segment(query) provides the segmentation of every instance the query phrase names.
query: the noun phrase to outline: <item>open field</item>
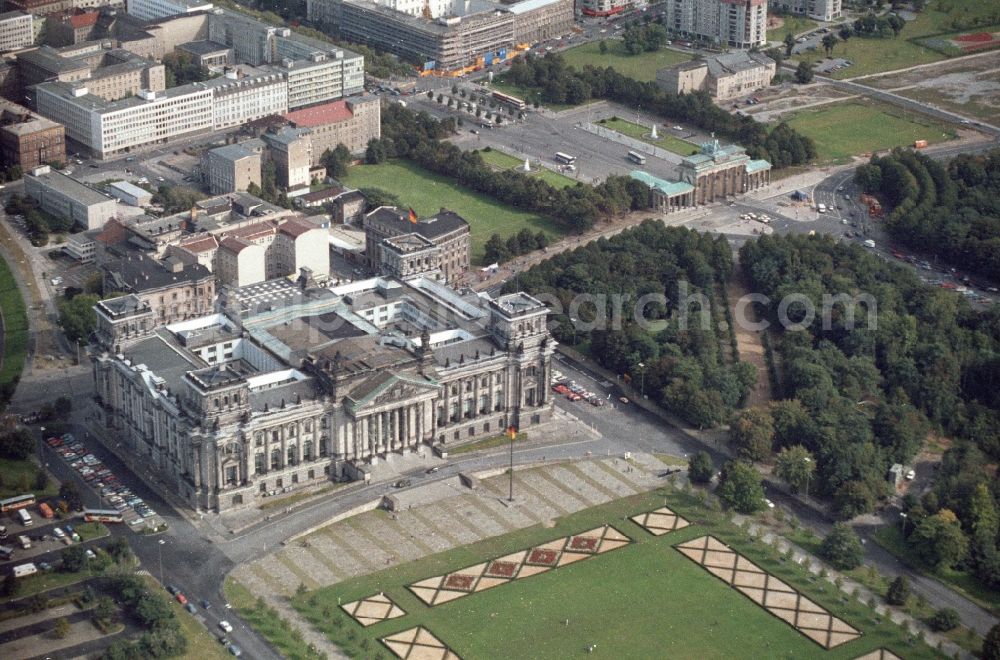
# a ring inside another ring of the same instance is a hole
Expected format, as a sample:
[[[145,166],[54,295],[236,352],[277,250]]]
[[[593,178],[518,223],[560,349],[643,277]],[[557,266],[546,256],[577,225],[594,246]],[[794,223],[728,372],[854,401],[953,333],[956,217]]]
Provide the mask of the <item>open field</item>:
[[[556,519],[552,526],[539,525],[437,554],[292,598],[293,606],[351,656],[371,656],[382,648],[379,639],[421,624],[465,660],[497,656],[500,648],[504,657],[559,658],[584,654],[590,644],[597,657],[816,658],[853,659],[878,648],[888,648],[904,658],[933,658],[934,650],[908,638],[901,628],[876,617],[867,606],[834,593],[834,588],[745,537],[723,514],[704,508],[697,493],[689,495],[667,488],[613,501]],[[827,651],[674,550],[674,544],[710,533],[863,632],[860,638]],[[412,583],[608,523],[635,541],[625,547],[526,579],[518,580],[429,608],[406,587]],[[404,616],[361,628],[337,606],[382,592],[407,612]],[[654,537],[625,517],[662,507],[664,503],[694,523],[685,529]]]
[[[480,150],[479,153],[485,162],[500,170],[508,170],[515,169],[523,173],[523,161],[500,151],[492,149],[488,150]],[[544,167],[543,167],[529,174],[543,180],[557,188],[563,188],[576,185],[577,181]]]
[[[28,323],[25,304],[12,273],[6,261],[0,258],[0,312],[3,322],[3,361],[0,367],[0,388],[11,386],[19,379],[25,362],[28,338]]]
[[[654,140],[650,136],[650,128],[639,124],[618,118],[598,121],[601,125],[630,137],[641,140],[682,156],[689,156],[699,150],[699,146],[670,134],[670,129],[665,127],[658,127],[659,138]]]
[[[818,26],[817,22],[804,16],[792,15],[768,17],[769,22],[774,18],[782,21],[782,25],[776,28],[768,27],[767,32],[767,36],[768,42],[783,42],[787,34],[797,35],[812,30]]]
[[[589,42],[562,52],[566,63],[580,70],[589,65],[601,68],[612,67],[621,74],[642,81],[654,81],[658,69],[690,60],[690,55],[665,48],[655,52],[646,52],[635,55],[628,54],[620,40],[614,39],[607,39],[608,52],[603,55],[600,51],[599,42]]]
[[[919,39],[932,35],[955,32],[956,28],[953,22],[957,20],[967,25],[974,17],[996,22],[997,4],[978,0],[934,0],[912,21],[907,22],[899,37],[886,39],[852,38],[846,43],[840,41],[834,49],[833,55],[851,60],[853,65],[833,73],[832,77],[840,79],[909,67],[916,65],[946,59],[946,55],[918,43]],[[823,57],[821,50],[803,57],[813,62]],[[972,32],[992,31],[988,28],[975,27]]]
[[[468,221],[471,227],[472,257],[473,264],[481,264],[484,253],[484,244],[494,232],[505,238],[527,227],[534,231],[543,231],[551,237],[558,238],[564,234],[552,221],[539,215],[517,210],[455,183],[449,179],[426,171],[408,161],[394,161],[376,165],[353,165],[343,179],[343,184],[356,188],[377,187],[397,195],[405,206],[411,207],[421,216],[432,215],[444,207],[459,214]]]
[[[994,51],[974,57],[940,62],[934,65],[887,75],[873,75],[858,81],[866,85],[883,90],[895,90],[919,85],[923,86],[928,85],[941,78],[947,80],[958,73],[965,77],[974,77],[976,74],[990,72],[1000,69],[1000,51]]]
[[[847,159],[853,156],[912,144],[916,140],[922,139],[932,143],[948,140],[956,136],[954,129],[927,117],[905,112],[899,109],[885,105],[852,101],[847,103],[827,105],[816,109],[808,109],[787,115],[782,118],[802,134],[812,137],[816,144],[820,161],[834,161]]]
[[[942,108],[989,123],[995,123],[1000,115],[1000,71],[964,76],[958,75],[938,77],[932,80],[934,84],[920,85],[895,92],[900,95],[916,100],[929,103]]]

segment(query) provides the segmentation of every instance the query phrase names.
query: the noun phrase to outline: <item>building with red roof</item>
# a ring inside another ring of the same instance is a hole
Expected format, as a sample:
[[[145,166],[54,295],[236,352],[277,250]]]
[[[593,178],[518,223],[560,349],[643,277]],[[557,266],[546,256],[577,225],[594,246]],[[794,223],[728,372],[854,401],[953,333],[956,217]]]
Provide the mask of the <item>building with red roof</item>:
[[[362,154],[366,150],[369,140],[380,138],[380,101],[376,96],[362,96],[330,102],[289,112],[282,117],[297,128],[309,129],[312,143],[312,166],[321,164],[323,153],[336,148],[338,144],[344,144],[352,154]]]

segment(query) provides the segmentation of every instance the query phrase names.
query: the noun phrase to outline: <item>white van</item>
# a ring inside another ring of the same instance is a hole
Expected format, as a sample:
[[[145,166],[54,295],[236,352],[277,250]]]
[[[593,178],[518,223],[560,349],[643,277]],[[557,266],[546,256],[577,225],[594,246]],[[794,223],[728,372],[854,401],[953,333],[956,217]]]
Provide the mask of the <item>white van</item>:
[[[826,205],[821,203],[817,205],[817,212],[821,214],[822,214],[826,213],[827,209]]]
[[[868,248],[873,249],[876,247],[874,240],[870,239],[864,241],[864,246]]]

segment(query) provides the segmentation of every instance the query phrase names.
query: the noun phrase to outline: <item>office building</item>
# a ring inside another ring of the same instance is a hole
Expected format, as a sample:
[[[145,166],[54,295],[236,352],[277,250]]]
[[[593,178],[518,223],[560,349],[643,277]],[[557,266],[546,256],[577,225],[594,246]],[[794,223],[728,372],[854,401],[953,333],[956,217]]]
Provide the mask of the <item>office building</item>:
[[[19,105],[0,99],[0,156],[4,167],[19,166],[22,172],[27,172],[49,162],[66,162],[65,142],[65,131],[62,125],[45,118]]]
[[[53,170],[47,165],[36,168],[31,174],[24,175],[24,189],[25,195],[34,199],[42,210],[58,217],[71,220],[85,230],[100,229],[110,219],[116,215],[117,203],[114,199],[68,176]]]
[[[283,278],[225,291],[220,302],[221,312],[163,326],[154,326],[152,312],[133,296],[97,304],[99,351],[92,358],[101,420],[122,442],[122,449],[153,472],[164,485],[196,511],[224,512],[259,506],[275,493],[308,489],[332,480],[364,478],[371,465],[388,456],[494,436],[510,426],[526,429],[552,417],[551,358],[555,345],[546,328],[547,306],[523,292],[492,299],[461,295],[439,283],[420,278],[405,282],[389,278],[376,278],[331,288],[311,288],[305,278],[297,285]]]
[[[690,61],[659,70],[656,75],[657,84],[662,88],[674,94],[689,93],[695,91],[707,91],[718,100],[730,100],[770,86],[776,71],[776,62],[759,52],[735,51],[728,53],[710,56],[703,60]]]
[[[287,190],[308,189],[310,182],[310,171],[313,158],[312,144],[308,129],[294,128],[287,126],[274,130],[269,130],[260,137],[268,148],[269,157],[274,162],[279,186]]]
[[[127,0],[127,10],[130,15],[142,20],[151,20],[183,14],[187,14],[202,11],[207,11],[213,9],[213,3],[200,0]]]
[[[251,121],[269,116],[282,114],[288,110],[288,88],[285,76],[282,72],[271,69],[257,69],[245,66],[237,66],[226,70],[225,75],[203,82],[213,92],[213,123],[215,129],[219,129],[243,125]]]
[[[124,203],[135,207],[148,206],[152,202],[152,193],[127,181],[119,181],[110,184],[108,187],[109,194]]]
[[[574,0],[524,0],[504,6],[514,16],[514,44],[534,44],[558,37],[571,34],[574,26]]]
[[[16,10],[0,13],[0,51],[4,52],[21,49],[32,45],[34,41],[33,24],[32,16],[28,13]]]
[[[220,68],[235,63],[232,49],[224,44],[206,40],[183,43],[177,46],[176,50],[190,56],[193,62],[208,68]]]
[[[153,327],[209,314],[213,309],[215,294],[215,276],[201,264],[188,264],[174,257],[158,260],[132,249],[113,248],[100,265],[103,278],[103,291],[123,291],[126,299],[130,293],[149,314],[148,323]],[[109,309],[115,303],[108,303]]]
[[[252,139],[241,143],[214,148],[207,152],[203,161],[203,167],[210,193],[216,195],[247,190],[251,183],[259,187],[261,183],[262,159],[265,146],[262,140]]]
[[[394,207],[381,207],[363,216],[363,226],[366,236],[366,253],[369,268],[375,271],[380,270],[383,259],[383,246],[385,240],[409,234],[417,234],[428,240],[439,249],[438,263],[444,283],[452,284],[468,270],[470,259],[470,230],[468,222],[456,213],[443,209],[436,215],[411,222],[407,214]]]

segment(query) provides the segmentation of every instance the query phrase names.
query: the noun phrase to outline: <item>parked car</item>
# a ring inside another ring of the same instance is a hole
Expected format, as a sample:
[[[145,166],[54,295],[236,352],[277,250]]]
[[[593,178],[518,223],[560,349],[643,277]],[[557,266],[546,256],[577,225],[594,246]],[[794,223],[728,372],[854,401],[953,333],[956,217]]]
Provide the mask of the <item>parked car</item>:
[[[175,595],[176,600],[182,605],[187,605],[188,603],[186,596],[183,593],[179,592]]]
[[[189,602],[184,606],[186,610],[192,614],[196,614],[197,612],[197,607],[192,603]]]
[[[218,623],[218,627],[227,633],[231,633],[233,629],[232,625],[226,620],[223,620]]]

